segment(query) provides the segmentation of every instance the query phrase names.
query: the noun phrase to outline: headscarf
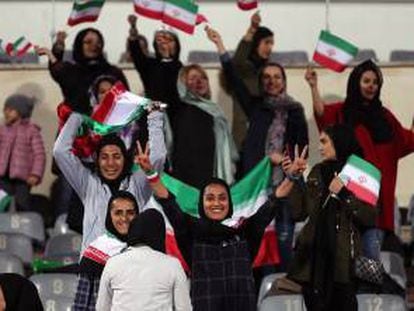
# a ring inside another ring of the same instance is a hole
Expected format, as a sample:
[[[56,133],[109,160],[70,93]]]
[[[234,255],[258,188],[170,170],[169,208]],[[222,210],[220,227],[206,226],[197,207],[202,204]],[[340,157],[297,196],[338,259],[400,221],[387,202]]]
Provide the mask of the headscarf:
[[[73,58],[76,63],[83,65],[98,65],[109,66],[109,65],[103,54],[104,44],[104,39],[101,33],[97,29],[93,28],[86,28],[79,32],[75,38],[73,45]],[[83,41],[85,37],[89,32],[95,33],[99,38],[102,44],[102,48],[101,52],[97,58],[91,59],[86,58],[83,53]]]
[[[259,27],[258,27],[254,35],[253,36],[251,49],[250,53],[249,58],[257,68],[260,68],[265,65],[268,60],[269,59],[264,59],[259,56],[257,52],[257,50],[262,40],[269,37],[273,37],[274,34],[269,28],[261,26]]]
[[[9,273],[0,274],[0,286],[4,296],[6,304],[6,311],[25,311],[29,310],[34,311],[43,311],[43,306],[38,293],[37,289],[33,283],[29,280],[24,277],[17,274]]]
[[[166,232],[164,219],[160,212],[155,209],[148,209],[143,212],[131,222],[128,233],[128,238],[127,242],[129,246],[133,246],[139,244],[143,244],[150,247],[154,250],[165,253],[165,236]]]
[[[223,220],[227,219],[232,217],[233,213],[233,205],[229,186],[223,179],[217,178],[212,178],[206,182],[203,186],[200,191],[198,206],[198,211],[200,218],[204,219],[208,219],[208,218],[205,213],[204,208],[203,199],[206,188],[211,185],[214,184],[220,185],[224,187],[226,191],[228,196],[229,208],[228,214],[226,216]]]
[[[172,55],[172,59],[175,60],[179,60],[181,49],[180,41],[179,40],[178,35],[174,32],[169,30],[163,29],[155,32],[153,44],[153,46],[155,53],[156,58],[160,60],[163,59],[158,49],[158,47],[155,39],[157,34],[160,33],[166,33],[172,36],[176,44],[176,50],[174,55]]]
[[[366,60],[354,68],[349,77],[347,88],[347,95],[345,101],[343,110],[345,123],[346,123],[353,127],[362,124],[368,131],[374,142],[379,143],[391,141],[393,135],[391,125],[387,122],[380,97],[381,88],[383,83],[383,79],[382,74],[378,66],[370,60]],[[362,75],[368,71],[373,71],[376,75],[378,79],[378,91],[374,98],[368,103],[364,104],[367,100],[363,98],[360,88],[360,83]]]
[[[99,104],[98,96],[99,88],[100,84],[105,81],[109,82],[112,85],[119,81],[117,78],[111,75],[99,75],[94,81],[91,85],[88,92],[89,94],[91,107],[93,108],[97,105]]]
[[[132,156],[127,150],[125,145],[121,138],[114,134],[110,134],[102,137],[98,145],[96,152],[97,156],[96,163],[97,173],[101,180],[109,186],[112,194],[116,193],[119,189],[121,182],[130,175],[133,163]],[[109,180],[102,176],[99,166],[99,155],[102,149],[108,145],[114,145],[119,147],[124,157],[124,166],[122,171],[120,175],[114,180]]]
[[[198,96],[189,91],[185,85],[179,79],[177,86],[181,101],[194,106],[198,108],[212,116],[214,123],[215,149],[215,155],[214,159],[215,163],[215,169],[214,176],[221,178],[231,185],[234,181],[233,166],[239,159],[237,149],[229,128],[228,122],[220,106],[209,99]],[[185,70],[185,66],[182,70]]]

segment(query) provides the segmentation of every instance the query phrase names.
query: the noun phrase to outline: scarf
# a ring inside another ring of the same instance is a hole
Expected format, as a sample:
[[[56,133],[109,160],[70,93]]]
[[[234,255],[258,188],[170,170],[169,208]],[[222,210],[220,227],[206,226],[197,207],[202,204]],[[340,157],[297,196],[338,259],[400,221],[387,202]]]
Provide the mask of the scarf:
[[[234,181],[233,167],[239,158],[236,146],[232,136],[230,132],[228,122],[221,108],[215,103],[208,99],[197,96],[192,93],[180,82],[178,82],[178,90],[181,100],[186,103],[194,106],[202,110],[212,116],[214,121],[215,151],[215,169],[214,176],[225,180],[228,184],[232,184]]]

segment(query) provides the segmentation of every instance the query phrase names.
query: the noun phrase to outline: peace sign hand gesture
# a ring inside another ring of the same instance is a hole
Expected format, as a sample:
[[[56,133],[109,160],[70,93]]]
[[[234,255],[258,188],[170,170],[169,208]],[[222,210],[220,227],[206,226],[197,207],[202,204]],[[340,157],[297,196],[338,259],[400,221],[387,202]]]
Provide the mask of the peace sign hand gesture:
[[[143,150],[141,145],[139,141],[136,142],[137,146],[137,154],[135,155],[134,162],[139,165],[144,172],[149,172],[153,170],[153,167],[150,161],[150,156],[149,158],[150,153],[149,144],[147,143],[145,147],[145,150]]]
[[[295,152],[295,157],[293,161],[293,163],[288,154],[285,155],[282,161],[282,167],[286,175],[293,177],[297,177],[301,175],[306,170],[307,166],[307,161],[306,157],[308,149],[308,147],[306,144],[299,157],[299,149],[298,145],[295,145],[294,154]]]

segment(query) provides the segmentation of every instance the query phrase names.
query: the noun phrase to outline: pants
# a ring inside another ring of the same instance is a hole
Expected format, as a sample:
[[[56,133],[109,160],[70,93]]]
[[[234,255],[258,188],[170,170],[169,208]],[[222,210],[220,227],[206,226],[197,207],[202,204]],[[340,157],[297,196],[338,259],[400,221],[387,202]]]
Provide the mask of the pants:
[[[373,228],[366,230],[362,236],[362,254],[367,257],[376,260],[380,260],[380,256],[381,248],[385,233],[383,230],[376,228]]]
[[[276,218],[275,225],[277,234],[279,250],[281,261],[277,268],[278,272],[287,272],[288,266],[292,259],[293,247],[292,248],[293,243],[295,223],[292,220],[290,208],[287,204],[285,204],[279,208],[278,214]]]
[[[16,203],[16,207],[17,211],[31,211],[31,202],[30,187],[25,181],[16,179],[11,179],[7,177],[0,177],[0,188],[2,189],[14,197]]]

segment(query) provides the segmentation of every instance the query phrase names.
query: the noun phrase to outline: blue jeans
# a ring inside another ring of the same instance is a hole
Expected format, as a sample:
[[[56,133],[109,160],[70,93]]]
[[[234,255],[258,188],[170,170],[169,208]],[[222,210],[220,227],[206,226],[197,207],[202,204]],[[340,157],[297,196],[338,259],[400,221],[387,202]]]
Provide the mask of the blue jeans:
[[[289,264],[292,258],[293,250],[292,248],[293,242],[295,224],[292,219],[290,207],[288,204],[284,204],[284,205],[278,208],[278,214],[276,217],[276,223],[275,225],[277,234],[279,250],[281,261],[277,268],[278,272],[286,272]]]
[[[379,260],[380,260],[380,256],[381,248],[385,233],[383,230],[376,228],[372,228],[367,230],[366,230],[362,236],[362,254],[367,257],[372,259]]]

